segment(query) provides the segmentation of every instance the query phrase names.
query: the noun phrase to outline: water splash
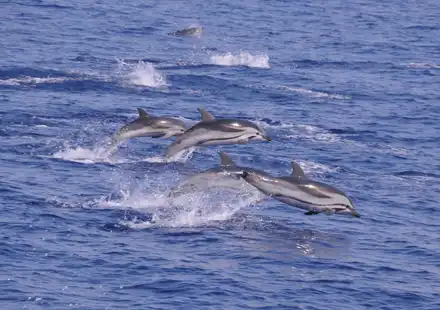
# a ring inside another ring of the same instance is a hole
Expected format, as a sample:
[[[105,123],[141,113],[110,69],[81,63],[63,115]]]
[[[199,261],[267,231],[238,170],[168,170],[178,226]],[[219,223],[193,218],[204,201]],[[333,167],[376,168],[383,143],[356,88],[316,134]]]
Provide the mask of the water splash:
[[[257,192],[246,192],[234,193],[230,192],[226,195],[224,190],[217,191],[190,193],[174,198],[170,198],[165,195],[168,191],[161,188],[157,188],[151,193],[145,193],[144,189],[140,187],[133,190],[121,190],[119,199],[102,198],[94,202],[98,206],[102,208],[112,208],[134,210],[149,214],[151,218],[143,220],[136,216],[129,216],[129,210],[126,214],[125,218],[119,222],[120,225],[134,229],[141,229],[154,226],[171,227],[189,227],[209,225],[215,222],[228,220],[241,209],[246,207],[258,201],[261,195]]]
[[[152,163],[159,163],[178,162],[182,162],[180,163],[186,162],[190,159],[191,159],[193,154],[196,149],[195,147],[191,147],[191,148],[186,149],[176,154],[170,158],[162,157],[164,156],[158,156],[148,157],[143,160],[144,161]]]
[[[167,86],[165,75],[156,70],[154,66],[150,62],[139,61],[138,63],[134,64],[125,63],[123,60],[118,60],[118,69],[120,74],[124,80],[128,81],[129,84],[139,86],[144,86],[156,88]]]
[[[64,160],[82,163],[88,164],[101,163],[111,163],[111,164],[128,162],[126,160],[119,159],[112,156],[116,150],[118,146],[105,143],[100,143],[91,148],[80,147],[80,146],[75,147],[65,143],[64,147],[59,151],[55,152],[51,157]]]
[[[210,58],[210,63],[223,66],[244,66],[256,68],[270,68],[269,61],[269,57],[267,54],[253,55],[249,54],[251,53],[244,51],[239,52],[241,53],[235,54],[229,53],[217,55],[212,55]]]

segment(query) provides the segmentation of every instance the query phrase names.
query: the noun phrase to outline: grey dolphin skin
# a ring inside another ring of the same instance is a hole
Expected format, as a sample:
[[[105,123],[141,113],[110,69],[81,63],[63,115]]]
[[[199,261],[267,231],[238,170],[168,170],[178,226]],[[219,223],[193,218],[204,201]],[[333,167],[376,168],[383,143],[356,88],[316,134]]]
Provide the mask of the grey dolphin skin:
[[[208,169],[189,178],[181,183],[175,188],[170,191],[169,197],[188,193],[194,191],[212,188],[225,188],[250,192],[259,191],[239,176],[244,168],[237,166],[225,152],[219,152],[220,158],[221,159],[220,166]]]
[[[279,177],[274,177],[267,174],[260,174],[254,171],[248,170],[243,170],[242,177],[248,182],[265,194],[285,203],[308,211],[305,215],[312,215],[320,213],[337,214],[347,214],[356,217],[360,217],[349,197],[341,191],[329,185],[320,182],[314,181],[306,177],[300,165],[295,162],[291,162],[293,170],[291,176]]]
[[[136,137],[168,138],[179,135],[186,131],[185,124],[180,120],[174,118],[154,116],[146,112],[145,110],[138,108],[139,115],[137,119],[119,129],[117,133],[113,136],[113,140],[119,142],[128,139]]]
[[[168,148],[166,152],[166,157],[169,158],[186,149],[195,146],[208,146],[215,145],[238,144],[246,144],[251,141],[271,141],[271,138],[267,136],[265,132],[255,124],[247,120],[231,119],[217,119],[211,114],[203,109],[199,108],[198,110],[201,114],[202,120],[187,130],[172,143]]]
[[[203,31],[203,27],[191,27],[185,29],[176,31],[174,32],[168,33],[168,35],[181,36],[199,36]]]

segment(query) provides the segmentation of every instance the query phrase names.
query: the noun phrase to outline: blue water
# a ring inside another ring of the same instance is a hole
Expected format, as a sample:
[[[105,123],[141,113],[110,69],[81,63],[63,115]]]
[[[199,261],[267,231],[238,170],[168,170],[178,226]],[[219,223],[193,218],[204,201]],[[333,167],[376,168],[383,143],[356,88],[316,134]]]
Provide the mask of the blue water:
[[[438,1],[248,1],[119,1],[13,0],[1,2],[0,71],[0,207],[2,213],[0,235],[0,309],[440,309],[440,190],[440,34]],[[270,199],[257,203],[258,197],[229,192],[193,194],[171,203],[164,193],[192,174],[217,165],[219,149],[228,152],[239,164],[254,167],[279,175],[290,174],[290,160],[298,161],[310,177],[339,187],[352,198],[362,218],[333,215],[304,216],[303,211]],[[157,115],[176,116],[191,124],[201,119],[196,108],[203,107],[219,117],[234,117],[256,121],[274,139],[273,143],[223,146],[195,149],[172,163],[163,163],[163,154],[170,141],[139,138],[126,142],[114,153],[106,152],[105,141],[121,126],[135,119],[137,106]],[[193,25],[202,25],[206,31],[199,37],[174,37],[166,34]]]

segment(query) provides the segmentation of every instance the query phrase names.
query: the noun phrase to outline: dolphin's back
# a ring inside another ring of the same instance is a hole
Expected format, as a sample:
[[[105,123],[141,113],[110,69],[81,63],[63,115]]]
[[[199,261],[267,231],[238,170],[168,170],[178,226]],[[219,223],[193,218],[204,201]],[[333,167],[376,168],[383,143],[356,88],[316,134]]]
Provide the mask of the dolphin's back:
[[[229,173],[224,169],[220,167],[214,167],[216,168],[211,168],[195,175],[189,178],[181,183],[175,188],[171,190],[169,196],[173,196],[185,194],[201,190],[213,188],[226,188],[236,190],[249,190],[253,188],[244,181],[244,180]]]
[[[199,34],[202,33],[203,29],[202,27],[190,27],[192,28],[188,28],[180,30],[170,33],[169,34],[169,35],[180,36],[190,36],[195,34]]]

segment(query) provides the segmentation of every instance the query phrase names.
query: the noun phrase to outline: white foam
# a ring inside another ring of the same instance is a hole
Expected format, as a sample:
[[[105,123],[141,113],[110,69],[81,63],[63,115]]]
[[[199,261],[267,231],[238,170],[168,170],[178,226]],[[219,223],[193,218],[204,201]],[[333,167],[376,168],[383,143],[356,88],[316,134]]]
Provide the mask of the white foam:
[[[305,95],[316,98],[325,98],[338,99],[342,100],[351,99],[351,97],[338,94],[331,94],[324,92],[315,91],[304,88],[298,88],[286,86],[279,86],[278,88],[282,90],[299,93]]]
[[[166,78],[165,75],[156,70],[152,63],[141,61],[135,64],[130,64],[126,63],[122,60],[118,60],[120,73],[126,81],[133,85],[140,86],[144,86],[156,88],[167,86]]]
[[[270,68],[269,61],[269,56],[266,54],[252,55],[248,52],[244,51],[239,52],[241,53],[235,54],[230,53],[215,55],[210,56],[210,63],[223,66],[246,66],[256,68]]]

